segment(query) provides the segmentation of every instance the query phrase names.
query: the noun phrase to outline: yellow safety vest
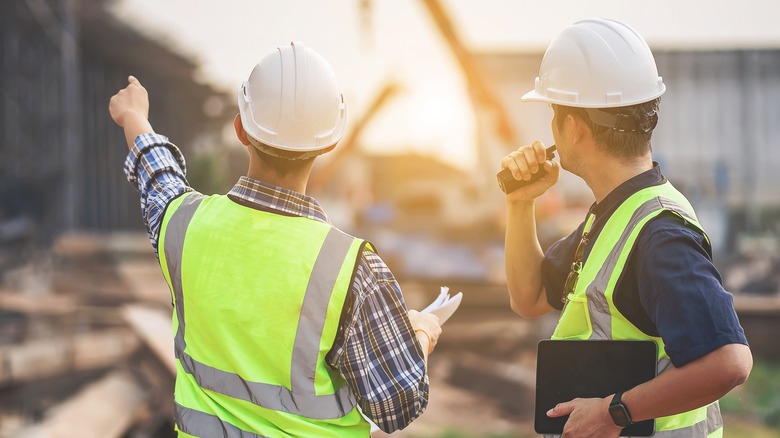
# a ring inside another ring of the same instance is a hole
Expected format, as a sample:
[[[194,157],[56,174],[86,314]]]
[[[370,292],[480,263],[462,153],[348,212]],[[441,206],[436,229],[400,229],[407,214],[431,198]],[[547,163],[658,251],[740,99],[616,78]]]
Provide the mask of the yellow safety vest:
[[[611,216],[593,243],[593,247],[581,269],[575,290],[567,296],[568,300],[551,339],[565,340],[653,340],[658,347],[657,373],[662,373],[672,364],[666,353],[663,340],[659,337],[648,336],[631,323],[614,305],[615,287],[624,269],[626,262],[643,227],[652,219],[666,211],[681,217],[686,223],[707,239],[706,234],[696,218],[694,211],[688,200],[668,182],[643,189],[626,199]],[[684,413],[656,419],[656,438],[722,437],[723,425],[718,402]],[[582,232],[588,232],[594,219],[594,214],[589,214]]]
[[[221,195],[207,197],[197,193],[187,193],[173,201],[165,211],[159,243],[160,264],[171,290],[174,307],[173,326],[177,372],[175,390],[176,427],[181,436],[218,437],[273,437],[304,436],[331,437],[368,437],[370,426],[356,408],[356,399],[340,373],[327,365],[325,357],[333,346],[345,300],[362,250],[370,245],[325,223],[302,217],[281,215],[242,206]]]

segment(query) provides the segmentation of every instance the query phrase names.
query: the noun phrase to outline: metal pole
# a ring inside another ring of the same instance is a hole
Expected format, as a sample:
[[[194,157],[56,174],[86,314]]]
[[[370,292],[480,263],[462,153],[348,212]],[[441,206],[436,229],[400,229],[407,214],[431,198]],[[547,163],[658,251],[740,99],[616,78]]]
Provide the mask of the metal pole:
[[[81,103],[80,69],[79,58],[78,35],[79,30],[76,15],[77,0],[60,0],[61,8],[61,25],[60,29],[62,81],[62,118],[64,126],[62,144],[64,155],[63,160],[65,180],[63,201],[63,230],[74,230],[78,225],[78,219],[80,176],[79,168],[81,161],[82,144]]]

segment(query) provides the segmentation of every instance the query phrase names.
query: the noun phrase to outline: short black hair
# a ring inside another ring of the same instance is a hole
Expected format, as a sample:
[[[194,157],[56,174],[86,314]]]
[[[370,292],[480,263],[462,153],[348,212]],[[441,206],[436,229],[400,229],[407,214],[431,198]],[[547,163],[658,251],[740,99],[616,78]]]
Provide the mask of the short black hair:
[[[257,153],[258,158],[270,168],[274,170],[279,176],[285,176],[291,172],[302,168],[313,161],[315,157],[335,149],[336,144],[320,150],[300,152],[284,150],[270,146],[248,135],[247,139]]]
[[[313,161],[316,155],[314,155],[304,158],[298,158],[301,154],[293,152],[278,150],[273,151],[278,155],[272,155],[255,145],[255,141],[250,141],[252,147],[250,153],[254,153],[266,167],[272,170],[279,176],[286,176],[293,172],[303,168]]]
[[[563,120],[570,114],[581,119],[589,127],[598,146],[615,157],[624,158],[634,158],[642,156],[652,151],[651,137],[658,119],[658,110],[660,103],[660,97],[650,101],[630,106],[607,108],[602,108],[598,110],[611,114],[620,115],[629,119],[637,126],[637,130],[620,130],[599,125],[593,122],[586,109],[561,105],[553,105],[557,121],[556,123],[559,130],[563,128]]]
[[[253,147],[251,148],[263,164],[263,165],[272,170],[278,175],[282,177],[299,170],[303,168],[313,161],[316,156],[312,156],[302,159],[296,158],[288,158],[269,154],[257,147]],[[290,157],[295,157],[294,153],[290,153]],[[279,152],[283,153],[286,151],[281,151]]]

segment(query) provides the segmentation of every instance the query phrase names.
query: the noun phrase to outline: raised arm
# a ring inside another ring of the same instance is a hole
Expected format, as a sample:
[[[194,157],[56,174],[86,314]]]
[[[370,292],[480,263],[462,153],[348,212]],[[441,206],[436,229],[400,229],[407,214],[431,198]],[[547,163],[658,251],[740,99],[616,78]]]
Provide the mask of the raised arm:
[[[547,302],[542,280],[542,263],[544,256],[537,236],[534,212],[535,199],[557,182],[560,166],[554,161],[547,161],[544,147],[541,142],[537,141],[531,145],[521,147],[504,158],[501,164],[502,168],[509,168],[515,178],[527,180],[543,166],[547,174],[538,180],[511,193],[506,195],[507,215],[507,223],[505,243],[505,264],[508,290],[512,310],[525,318],[536,318],[548,313],[553,309]]]
[[[155,133],[148,120],[149,108],[148,92],[134,76],[128,76],[128,86],[121,90],[110,99],[109,108],[110,115],[115,122],[124,129],[125,137],[127,143],[128,149],[132,149],[135,143],[135,138],[142,134]]]
[[[116,93],[109,101],[109,112],[112,118],[124,131],[127,146],[130,151],[125,162],[125,172],[129,182],[135,186],[139,193],[142,215],[151,244],[156,252],[158,239],[165,209],[170,202],[183,193],[191,190],[185,176],[186,166],[182,152],[164,136],[155,134],[148,119],[149,109],[148,93],[135,77],[129,76],[127,86]]]

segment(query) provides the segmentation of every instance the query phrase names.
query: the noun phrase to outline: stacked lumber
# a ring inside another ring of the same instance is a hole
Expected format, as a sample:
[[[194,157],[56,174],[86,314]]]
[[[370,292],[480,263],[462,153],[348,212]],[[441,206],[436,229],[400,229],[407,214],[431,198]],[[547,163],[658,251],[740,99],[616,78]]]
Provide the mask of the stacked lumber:
[[[0,291],[0,437],[123,437],[128,436],[173,437],[173,350],[170,329],[170,294],[145,234],[114,234],[71,234],[63,236],[54,244],[50,255],[10,272],[1,272]]]

